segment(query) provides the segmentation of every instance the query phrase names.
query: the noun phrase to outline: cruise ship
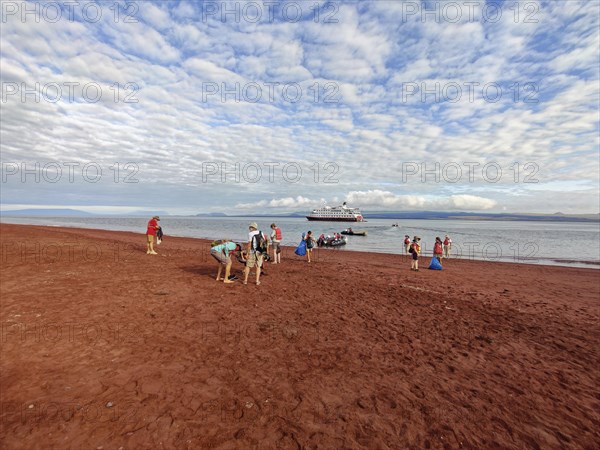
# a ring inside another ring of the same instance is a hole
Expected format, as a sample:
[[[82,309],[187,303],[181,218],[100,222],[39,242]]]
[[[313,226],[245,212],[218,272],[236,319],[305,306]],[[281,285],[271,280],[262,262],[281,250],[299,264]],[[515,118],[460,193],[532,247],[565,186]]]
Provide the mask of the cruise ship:
[[[355,222],[362,222],[364,219],[359,208],[350,208],[346,206],[346,201],[342,205],[333,207],[329,206],[325,206],[313,210],[306,218],[310,221],[332,221]]]

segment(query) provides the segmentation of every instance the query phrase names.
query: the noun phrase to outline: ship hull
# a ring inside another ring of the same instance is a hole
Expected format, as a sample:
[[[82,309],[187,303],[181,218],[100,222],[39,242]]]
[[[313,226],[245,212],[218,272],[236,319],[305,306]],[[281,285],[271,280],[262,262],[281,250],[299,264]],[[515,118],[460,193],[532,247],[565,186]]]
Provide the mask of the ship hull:
[[[358,222],[362,221],[362,219],[354,218],[326,218],[322,217],[306,216],[306,218],[310,221],[318,221],[339,222]]]

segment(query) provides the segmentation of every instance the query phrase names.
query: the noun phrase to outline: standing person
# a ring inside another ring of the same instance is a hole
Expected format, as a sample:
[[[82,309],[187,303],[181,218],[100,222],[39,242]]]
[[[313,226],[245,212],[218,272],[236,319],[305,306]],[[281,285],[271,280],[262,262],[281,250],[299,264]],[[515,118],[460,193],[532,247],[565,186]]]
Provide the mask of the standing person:
[[[158,253],[154,251],[154,239],[160,227],[157,222],[161,220],[159,216],[154,216],[148,221],[146,234],[147,240],[147,254],[151,254],[155,255]]]
[[[250,269],[256,266],[256,285],[260,285],[260,279],[261,269],[263,262],[263,255],[259,248],[259,240],[262,233],[257,229],[257,224],[253,222],[249,226],[249,230],[247,246],[247,257],[246,266],[244,270],[244,280],[243,284],[246,286]]]
[[[306,252],[308,263],[311,263],[311,260],[312,250],[314,246],[315,241],[312,235],[312,231],[308,231],[305,238],[304,238],[306,242]]]
[[[210,253],[219,263],[218,267],[218,271],[216,281],[220,281],[222,279],[224,283],[234,283],[230,279],[230,272],[232,264],[230,253],[236,250],[236,243],[226,240],[223,241],[218,241],[217,245],[211,247]],[[221,272],[224,265],[225,267],[225,273],[224,278],[221,278]]]
[[[409,235],[405,235],[404,244],[405,250],[405,254],[408,254],[410,249],[411,243]]]
[[[448,235],[446,235],[444,240],[443,242],[444,256],[445,258],[449,258],[450,251],[452,246],[452,242],[451,237],[450,239]]]
[[[272,244],[273,252],[273,264],[281,263],[281,251],[280,244],[282,240],[282,235],[281,228],[277,227],[275,223],[272,223],[270,227],[271,227],[272,231],[270,235]]]
[[[436,237],[433,249],[433,253],[434,257],[436,257],[440,263],[441,264],[442,263],[443,253],[442,241],[440,237]]]
[[[421,248],[419,243],[421,239],[417,236],[414,236],[413,240],[409,249],[409,253],[412,253],[411,270],[415,271],[419,271],[418,265],[419,255],[421,251]]]

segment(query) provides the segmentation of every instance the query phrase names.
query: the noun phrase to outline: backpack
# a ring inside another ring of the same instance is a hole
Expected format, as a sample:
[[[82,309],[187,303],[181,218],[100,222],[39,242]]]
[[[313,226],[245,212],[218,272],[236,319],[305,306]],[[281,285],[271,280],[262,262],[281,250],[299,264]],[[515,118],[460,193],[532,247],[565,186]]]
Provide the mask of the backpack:
[[[314,242],[312,236],[306,238],[306,248],[308,249],[312,249],[314,246]]]
[[[282,233],[280,228],[278,227],[276,227],[275,230],[275,238],[277,241],[281,241],[282,239]]]
[[[252,237],[253,242],[252,243],[252,248],[254,249],[256,253],[263,253],[267,252],[267,242],[262,231],[260,231]]]
[[[409,247],[409,248],[408,252],[412,254],[413,252],[414,254],[414,249],[412,245]]]

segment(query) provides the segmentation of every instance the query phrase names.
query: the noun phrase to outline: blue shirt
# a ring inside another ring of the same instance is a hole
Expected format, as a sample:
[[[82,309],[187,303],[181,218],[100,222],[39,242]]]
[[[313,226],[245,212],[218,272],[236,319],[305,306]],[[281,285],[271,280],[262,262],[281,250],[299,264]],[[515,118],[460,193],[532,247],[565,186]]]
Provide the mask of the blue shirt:
[[[235,250],[237,245],[233,242],[225,242],[225,243],[217,245],[211,248],[211,252],[224,252],[227,257],[229,256],[229,252]]]

